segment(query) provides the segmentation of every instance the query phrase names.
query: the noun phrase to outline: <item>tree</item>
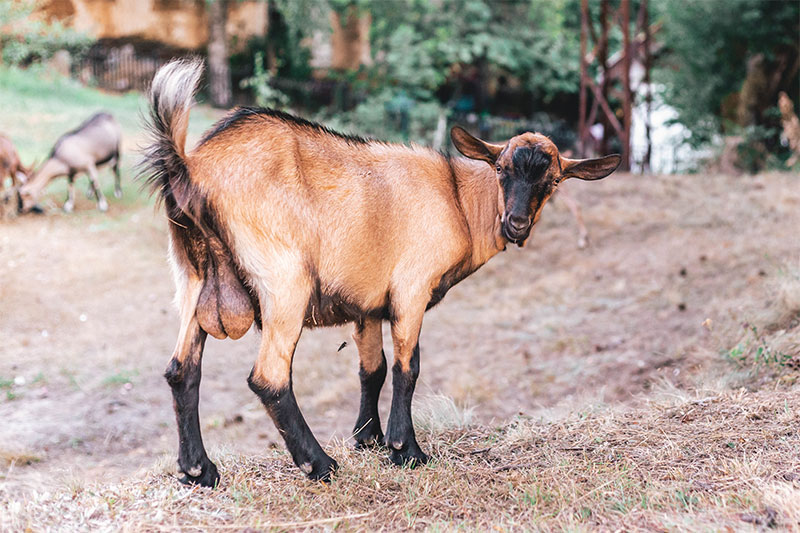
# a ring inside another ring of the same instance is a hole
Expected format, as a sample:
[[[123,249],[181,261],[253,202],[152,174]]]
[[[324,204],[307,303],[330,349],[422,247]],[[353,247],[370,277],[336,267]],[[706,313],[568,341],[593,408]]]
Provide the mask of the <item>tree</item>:
[[[32,16],[38,6],[34,0],[0,0],[0,63],[13,64],[23,64],[49,58],[58,50],[66,49],[73,54],[81,54],[91,46],[94,40],[87,35],[69,28],[57,21],[48,21]]]
[[[208,55],[208,75],[210,99],[213,106],[223,108],[229,107],[232,99],[231,78],[228,60],[228,52],[226,31],[228,0],[207,0],[207,12],[209,28]]]
[[[798,36],[800,32],[800,4],[796,1],[732,0],[682,0],[653,4],[660,9],[664,27],[660,37],[667,48],[656,77],[666,86],[665,101],[678,110],[678,120],[692,131],[692,143],[699,144],[711,140],[714,135],[749,126],[763,126],[773,122],[777,132],[777,117],[765,111],[776,105],[778,92],[782,90],[798,95],[798,69],[800,62],[798,51]]]

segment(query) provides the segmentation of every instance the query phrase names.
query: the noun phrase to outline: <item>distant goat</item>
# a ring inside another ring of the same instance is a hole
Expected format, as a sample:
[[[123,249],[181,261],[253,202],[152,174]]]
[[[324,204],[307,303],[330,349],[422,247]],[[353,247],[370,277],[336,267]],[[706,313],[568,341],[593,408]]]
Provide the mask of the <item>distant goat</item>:
[[[17,152],[11,140],[0,134],[0,189],[5,188],[5,180],[8,176],[11,180],[11,186],[16,188],[23,184],[27,181],[29,174],[29,170],[22,165]]]
[[[16,215],[20,202],[18,190],[20,186],[26,182],[29,174],[29,170],[22,166],[16,150],[12,142],[6,137],[0,134],[0,218]],[[7,190],[5,183],[8,176],[10,179],[10,186]]]
[[[185,475],[182,481],[214,487],[220,476],[204,450],[197,408],[205,336],[240,338],[254,322],[262,329],[259,353],[247,383],[261,399],[298,467],[312,479],[328,480],[338,464],[322,450],[302,416],[293,394],[291,366],[301,329],[355,322],[354,337],[360,356],[361,405],[354,433],[358,447],[386,443],[393,463],[417,465],[429,460],[416,441],[411,416],[411,403],[420,365],[418,340],[424,312],[438,302],[452,286],[469,275],[512,242],[522,247],[558,184],[566,178],[599,179],[613,172],[621,161],[618,155],[583,161],[563,158],[549,138],[533,133],[520,134],[504,144],[487,144],[457,127],[450,132],[455,146],[468,158],[449,158],[427,148],[402,146],[341,135],[316,124],[274,110],[243,108],[232,112],[207,133],[193,152],[184,152],[189,108],[202,68],[200,61],[174,61],[161,69],[152,81],[150,129],[154,139],[145,156],[150,182],[165,204],[169,220],[170,252],[180,310],[180,332],[165,376],[172,389],[179,436],[179,466]],[[381,330],[383,320],[390,321],[394,347],[393,396],[385,438],[378,413],[378,397],[387,372]]]
[[[42,191],[53,178],[66,175],[68,180],[68,197],[63,207],[65,211],[70,212],[74,209],[74,179],[78,173],[85,172],[89,178],[100,211],[107,211],[108,205],[99,184],[97,167],[110,162],[115,175],[115,197],[120,198],[122,194],[119,168],[120,156],[121,128],[112,115],[104,111],[92,116],[77,128],[61,136],[55,144],[49,157],[40,167],[33,176],[20,190],[23,211],[28,211],[33,207]]]

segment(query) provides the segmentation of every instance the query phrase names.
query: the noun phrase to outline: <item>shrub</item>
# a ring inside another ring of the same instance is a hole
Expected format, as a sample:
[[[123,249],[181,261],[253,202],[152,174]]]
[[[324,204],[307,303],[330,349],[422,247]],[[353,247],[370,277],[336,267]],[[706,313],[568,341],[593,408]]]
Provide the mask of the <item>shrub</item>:
[[[14,65],[27,64],[49,58],[58,50],[64,49],[78,55],[85,52],[94,40],[87,35],[64,26],[61,22],[38,19],[33,15],[37,4],[31,0],[0,0],[0,49],[3,63]]]

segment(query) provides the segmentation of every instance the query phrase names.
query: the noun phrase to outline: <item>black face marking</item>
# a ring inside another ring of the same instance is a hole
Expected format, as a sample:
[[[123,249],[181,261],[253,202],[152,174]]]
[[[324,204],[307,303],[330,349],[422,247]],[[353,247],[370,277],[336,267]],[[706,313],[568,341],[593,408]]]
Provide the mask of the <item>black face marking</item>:
[[[534,214],[539,210],[542,204],[551,193],[554,185],[547,177],[546,172],[551,163],[551,156],[536,146],[524,146],[515,149],[512,155],[512,166],[504,170],[500,178],[505,200],[505,219],[503,230],[506,237],[513,242],[523,242],[530,232],[530,223]]]

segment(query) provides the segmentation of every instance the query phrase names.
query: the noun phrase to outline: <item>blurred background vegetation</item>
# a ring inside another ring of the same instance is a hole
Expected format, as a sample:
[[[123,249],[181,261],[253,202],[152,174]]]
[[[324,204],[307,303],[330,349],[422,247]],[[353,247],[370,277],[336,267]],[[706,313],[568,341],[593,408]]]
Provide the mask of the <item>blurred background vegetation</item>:
[[[530,128],[549,134],[564,149],[576,149],[580,87],[581,0],[154,0],[147,14],[113,12],[118,8],[91,0],[0,0],[0,44],[3,69],[26,68],[41,63],[87,84],[114,91],[143,90],[156,68],[171,57],[198,53],[209,57],[207,93],[200,97],[219,107],[256,104],[286,109],[346,131],[402,142],[418,142],[442,148],[443,132],[454,122],[465,123],[484,137],[500,139]],[[654,165],[654,171],[675,171],[727,157],[729,164],[746,171],[785,167],[791,155],[777,106],[778,92],[787,92],[797,108],[800,25],[800,3],[795,0],[668,0],[647,5],[645,0],[630,0],[633,29],[637,13],[647,12],[653,45],[651,94],[656,112],[649,126],[677,133],[654,139],[654,147],[669,153],[673,164]],[[604,8],[615,17],[608,26],[608,56],[620,55],[624,43],[617,9],[624,0],[587,0],[590,19],[602,19]],[[619,87],[612,86],[608,99],[612,112],[621,118],[623,102]],[[644,106],[642,83],[634,91],[634,106]],[[589,62],[589,77],[601,76],[596,62]],[[634,168],[644,156],[633,150]]]

